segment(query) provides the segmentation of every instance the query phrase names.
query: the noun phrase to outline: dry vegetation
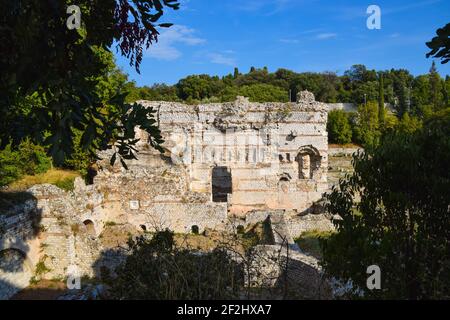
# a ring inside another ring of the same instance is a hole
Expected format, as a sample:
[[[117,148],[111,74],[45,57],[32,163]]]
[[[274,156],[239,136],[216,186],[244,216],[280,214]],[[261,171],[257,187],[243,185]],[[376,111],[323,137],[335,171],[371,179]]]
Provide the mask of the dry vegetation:
[[[295,241],[301,250],[307,254],[311,255],[320,260],[322,257],[322,250],[320,246],[320,239],[325,239],[329,237],[332,233],[328,231],[323,231],[313,230],[302,233],[299,237],[295,239]]]
[[[9,185],[8,191],[24,191],[34,185],[43,184],[52,184],[57,186],[65,190],[71,190],[73,187],[73,182],[76,177],[80,176],[78,172],[74,171],[57,169],[51,169],[46,172],[41,174],[33,175],[27,175]]]

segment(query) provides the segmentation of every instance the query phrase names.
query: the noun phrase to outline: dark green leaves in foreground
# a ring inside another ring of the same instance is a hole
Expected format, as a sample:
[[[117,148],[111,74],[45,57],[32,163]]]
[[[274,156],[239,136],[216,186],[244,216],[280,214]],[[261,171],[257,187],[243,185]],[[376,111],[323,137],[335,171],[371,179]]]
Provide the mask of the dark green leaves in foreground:
[[[448,63],[450,60],[450,23],[445,26],[441,28],[436,31],[437,35],[431,41],[426,43],[431,50],[427,55],[427,58],[432,57],[439,59],[441,59],[441,63],[444,64]]]
[[[153,112],[138,106],[125,105],[123,97],[126,93],[122,85],[113,79],[114,63],[110,49],[116,42],[121,55],[130,58],[130,62],[138,71],[144,49],[157,40],[158,28],[170,25],[158,22],[166,9],[179,9],[178,0],[80,0],[75,2],[70,0],[47,1],[37,0],[2,1],[2,14],[0,18],[0,121],[0,150],[11,144],[14,149],[26,138],[30,138],[33,143],[44,146],[52,157],[55,165],[62,165],[72,158],[76,150],[93,154],[98,150],[103,150],[112,144],[116,145],[121,161],[135,157],[133,128],[137,126],[149,132],[152,145],[158,148],[161,138],[153,117]],[[80,30],[69,30],[66,25],[67,17],[66,8],[73,4],[80,6],[82,24]]]
[[[328,203],[327,208],[330,213],[339,215],[342,219],[333,221],[338,231],[327,240],[323,241],[323,265],[327,274],[345,281],[352,280],[355,290],[353,294],[358,297],[356,290],[362,290],[365,298],[408,299],[450,299],[450,293],[450,130],[450,108],[439,112],[413,133],[400,130],[383,136],[380,145],[354,156],[355,173],[340,182],[339,187],[334,189],[327,197]],[[381,290],[368,290],[366,285],[367,269],[371,265],[378,265],[381,269]]]
[[[125,160],[136,159],[137,150],[135,147],[136,143],[140,141],[139,139],[135,139],[135,127],[145,131],[149,134],[149,138],[148,143],[153,147],[161,152],[163,152],[161,145],[164,142],[162,138],[154,116],[154,110],[151,108],[146,108],[141,105],[135,103],[134,105],[124,105],[119,116],[120,118],[117,130],[120,134],[114,135],[114,139],[115,144],[113,147],[116,151],[110,161],[111,165],[114,165],[118,158],[122,164],[126,169],[127,167]]]

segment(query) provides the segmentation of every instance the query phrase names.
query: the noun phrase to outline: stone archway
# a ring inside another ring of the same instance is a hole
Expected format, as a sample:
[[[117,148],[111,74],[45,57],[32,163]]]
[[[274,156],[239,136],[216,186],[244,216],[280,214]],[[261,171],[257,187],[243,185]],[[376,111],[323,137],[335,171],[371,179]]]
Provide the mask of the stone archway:
[[[19,291],[23,289],[29,285],[30,280],[33,275],[33,266],[26,253],[19,249],[13,248],[0,250],[0,300],[9,298]]]

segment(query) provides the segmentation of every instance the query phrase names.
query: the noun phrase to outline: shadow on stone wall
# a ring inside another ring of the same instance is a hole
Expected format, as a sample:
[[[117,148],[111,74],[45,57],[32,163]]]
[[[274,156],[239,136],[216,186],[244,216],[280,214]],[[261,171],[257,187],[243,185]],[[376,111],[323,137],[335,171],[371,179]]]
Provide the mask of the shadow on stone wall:
[[[31,242],[37,238],[40,232],[40,222],[42,218],[42,211],[37,208],[37,199],[29,192],[14,192],[0,191],[0,299],[7,299],[22,289],[28,286],[30,280],[34,273],[38,251]]]

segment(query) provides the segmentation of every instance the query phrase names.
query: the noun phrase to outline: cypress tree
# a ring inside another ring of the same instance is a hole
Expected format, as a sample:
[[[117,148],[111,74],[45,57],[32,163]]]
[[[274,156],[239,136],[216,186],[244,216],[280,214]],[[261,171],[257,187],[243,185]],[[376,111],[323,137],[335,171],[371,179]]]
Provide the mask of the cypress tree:
[[[234,69],[234,79],[237,79],[239,75],[239,70],[236,66]]]

